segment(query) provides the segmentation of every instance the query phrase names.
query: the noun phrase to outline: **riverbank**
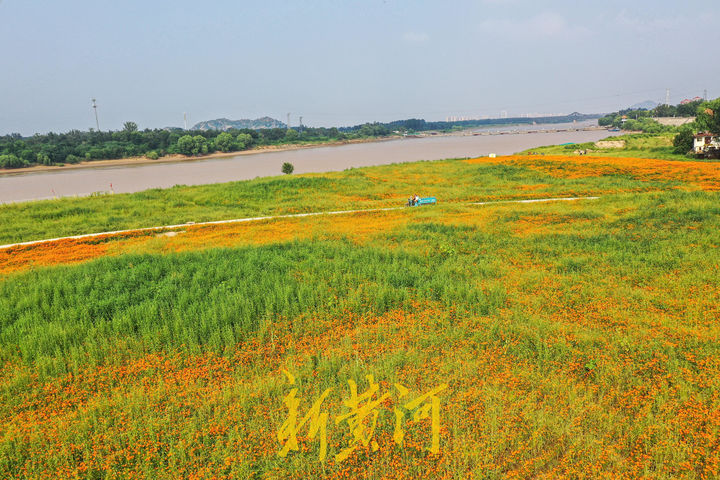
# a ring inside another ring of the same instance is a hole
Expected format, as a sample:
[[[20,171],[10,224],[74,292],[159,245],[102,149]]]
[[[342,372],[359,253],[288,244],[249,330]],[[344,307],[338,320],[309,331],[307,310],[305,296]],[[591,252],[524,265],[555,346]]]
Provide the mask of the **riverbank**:
[[[629,131],[615,137],[615,142],[599,142],[577,143],[566,145],[558,145],[535,147],[519,153],[527,154],[562,155],[583,152],[583,155],[588,155],[608,157],[622,157],[647,158],[682,161],[703,161],[716,162],[716,160],[704,160],[682,153],[677,153],[676,148],[673,143],[675,133],[668,133],[650,134],[634,131]]]
[[[501,130],[493,131],[490,127],[479,130],[475,128],[450,132],[428,131],[409,136],[395,135],[384,137],[379,137],[334,141],[265,146],[256,147],[248,150],[231,152],[217,152],[210,154],[198,156],[187,156],[179,154],[167,155],[155,160],[150,159],[145,156],[87,161],[82,161],[76,164],[68,164],[47,166],[43,165],[13,169],[0,169],[0,176],[44,172],[55,172],[80,169],[109,167],[114,166],[133,166],[188,162],[266,153],[290,151],[347,145],[384,142],[401,139],[435,138],[440,137],[481,136],[559,133],[579,131],[607,131],[605,127],[588,126],[573,128],[557,128],[553,125],[539,125],[530,130],[509,129],[520,125],[503,125]]]
[[[395,138],[381,141],[339,145],[332,148],[297,148],[285,151],[262,150],[240,155],[225,155],[221,158],[183,160],[179,162],[142,161],[124,166],[114,163],[83,168],[56,168],[49,171],[0,175],[0,203],[29,201],[71,196],[87,196],[104,193],[129,193],[158,188],[162,189],[180,185],[196,185],[228,182],[280,175],[283,164],[287,162],[295,166],[295,174],[340,171],[350,168],[448,158],[472,158],[491,154],[504,155],[542,146],[571,142],[578,143],[597,141],[613,134],[605,131],[578,131],[561,133],[530,133],[507,135],[438,135],[408,140]]]
[[[25,168],[5,169],[0,168],[0,175],[7,175],[54,171],[60,171],[100,167],[117,166],[128,166],[152,164],[189,162],[220,158],[234,157],[242,155],[250,155],[264,153],[289,151],[325,147],[367,143],[374,143],[400,139],[402,136],[394,135],[386,137],[370,138],[300,144],[262,146],[243,151],[227,152],[215,152],[211,154],[196,156],[187,156],[179,154],[167,155],[155,160],[142,156],[117,159],[108,159],[88,161],[82,161],[76,164],[50,165],[52,166],[40,165]]]

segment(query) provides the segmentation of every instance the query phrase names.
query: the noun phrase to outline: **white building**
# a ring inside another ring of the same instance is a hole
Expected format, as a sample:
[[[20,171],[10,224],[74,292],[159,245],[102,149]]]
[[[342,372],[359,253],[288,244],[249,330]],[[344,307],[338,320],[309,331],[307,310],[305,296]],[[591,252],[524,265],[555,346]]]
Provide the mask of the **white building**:
[[[705,153],[709,150],[720,150],[720,136],[714,135],[710,133],[702,133],[694,135],[693,151],[697,154],[701,154]]]

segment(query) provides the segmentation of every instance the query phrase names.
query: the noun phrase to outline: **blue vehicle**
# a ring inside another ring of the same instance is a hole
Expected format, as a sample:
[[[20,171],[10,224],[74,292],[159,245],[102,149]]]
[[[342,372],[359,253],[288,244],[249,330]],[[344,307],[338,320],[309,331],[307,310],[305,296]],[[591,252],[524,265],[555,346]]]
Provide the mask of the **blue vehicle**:
[[[428,205],[432,205],[437,203],[437,201],[435,197],[428,197],[424,198],[419,198],[416,200],[413,198],[408,199],[408,201],[406,205],[411,207],[418,206]]]

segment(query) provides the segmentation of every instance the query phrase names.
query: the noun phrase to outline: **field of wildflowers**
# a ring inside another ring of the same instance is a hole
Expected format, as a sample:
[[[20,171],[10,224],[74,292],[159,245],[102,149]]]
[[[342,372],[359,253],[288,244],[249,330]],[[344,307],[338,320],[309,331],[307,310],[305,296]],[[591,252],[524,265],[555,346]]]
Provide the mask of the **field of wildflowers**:
[[[110,198],[103,206],[94,198],[0,207],[0,219],[17,216],[20,233],[4,230],[5,240],[24,240],[119,227],[169,223],[189,212],[203,220],[230,190],[249,202],[220,209],[219,215],[232,216],[396,205],[414,191],[440,199],[436,207],[322,217],[289,218],[242,224],[185,227],[172,236],[145,232],[0,249],[0,478],[458,478],[718,478],[720,469],[720,166],[714,163],[556,156],[545,155],[428,162],[205,187],[186,187]],[[471,205],[471,201],[598,194],[599,200],[551,203]],[[288,439],[278,433],[291,416],[289,393],[296,388],[298,428],[296,447],[279,456]],[[188,203],[173,213],[149,208],[170,198]],[[357,409],[351,381],[360,400],[365,392],[372,408]],[[66,231],[56,228],[61,219],[76,217]],[[435,418],[439,450],[432,452]]]

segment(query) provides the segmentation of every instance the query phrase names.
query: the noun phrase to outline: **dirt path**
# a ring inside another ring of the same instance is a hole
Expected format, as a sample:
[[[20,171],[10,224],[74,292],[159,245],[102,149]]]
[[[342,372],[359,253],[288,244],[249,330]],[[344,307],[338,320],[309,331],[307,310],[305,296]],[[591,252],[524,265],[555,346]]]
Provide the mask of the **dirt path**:
[[[71,239],[79,239],[126,234],[134,232],[174,230],[186,227],[190,225],[210,225],[227,224],[289,218],[329,215],[335,215],[400,210],[409,207],[401,206],[403,207],[395,207],[321,212],[255,217],[204,222],[159,226],[121,230],[62,237],[1,245],[0,250],[14,247],[56,242]],[[475,202],[467,204],[469,205],[487,205],[517,203],[532,203],[562,201],[591,200],[599,199],[601,197],[562,197],[560,198],[551,198],[482,202]]]

